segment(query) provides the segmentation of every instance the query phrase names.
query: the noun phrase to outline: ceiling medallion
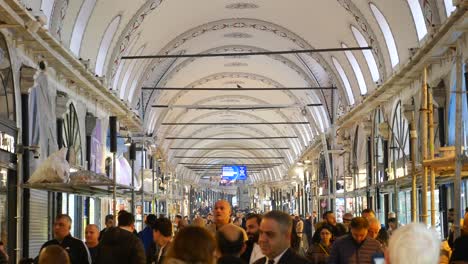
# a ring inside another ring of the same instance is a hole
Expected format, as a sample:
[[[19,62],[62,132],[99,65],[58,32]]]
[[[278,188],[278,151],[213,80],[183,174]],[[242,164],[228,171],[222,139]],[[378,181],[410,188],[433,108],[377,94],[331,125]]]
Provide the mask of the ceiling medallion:
[[[239,32],[234,32],[225,34],[224,33],[224,37],[227,38],[250,38],[254,37],[250,34]]]
[[[247,63],[237,62],[233,62],[231,63],[227,63],[223,65],[226,67],[244,67],[249,65]]]
[[[254,9],[260,7],[257,5],[252,3],[248,3],[240,2],[239,3],[235,3],[224,6],[228,9]]]

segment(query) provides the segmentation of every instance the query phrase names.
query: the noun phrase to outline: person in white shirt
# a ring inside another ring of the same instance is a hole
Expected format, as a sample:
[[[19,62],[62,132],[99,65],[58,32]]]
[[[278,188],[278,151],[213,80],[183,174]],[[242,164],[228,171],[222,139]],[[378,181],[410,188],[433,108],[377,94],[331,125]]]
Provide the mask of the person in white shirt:
[[[265,256],[262,253],[259,245],[258,244],[259,232],[259,228],[262,218],[260,214],[251,213],[246,216],[246,232],[248,237],[247,246],[246,250],[241,256],[245,263],[253,264],[257,260]]]

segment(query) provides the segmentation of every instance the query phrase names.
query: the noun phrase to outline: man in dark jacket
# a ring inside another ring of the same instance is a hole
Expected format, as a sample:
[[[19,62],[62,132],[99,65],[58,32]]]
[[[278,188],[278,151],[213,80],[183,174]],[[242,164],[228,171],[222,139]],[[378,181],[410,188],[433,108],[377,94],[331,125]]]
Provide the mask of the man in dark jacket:
[[[110,229],[112,227],[114,227],[114,216],[111,214],[107,215],[106,214],[105,221],[105,228],[102,229],[99,234],[99,239],[100,241],[104,233]]]
[[[351,234],[342,237],[336,240],[333,245],[328,262],[330,264],[373,264],[372,256],[379,254],[383,254],[381,244],[376,240],[367,236],[368,233],[369,223],[364,217],[357,217],[352,219],[350,226],[351,228]]]
[[[216,236],[217,245],[219,252],[221,255],[217,262],[219,264],[241,264],[248,263],[240,258],[241,254],[245,251],[246,247],[247,235],[245,231],[240,227],[233,224],[226,224],[217,231]]]
[[[99,246],[96,259],[96,264],[106,264],[110,263],[117,264],[146,264],[146,259],[143,245],[139,238],[133,234],[135,219],[133,215],[125,211],[120,211],[118,217],[118,227],[113,227],[104,233]]]
[[[46,247],[52,245],[58,245],[65,249],[69,255],[71,264],[91,264],[91,258],[88,250],[86,246],[82,241],[71,236],[70,232],[71,228],[72,220],[68,215],[64,214],[60,214],[55,218],[54,227],[54,239],[51,240],[42,245],[41,250]],[[36,257],[35,262],[36,264],[38,261],[38,257]]]
[[[154,242],[158,249],[153,255],[148,255],[147,263],[152,264],[152,263],[157,264],[162,264],[163,262],[171,242],[173,230],[172,229],[172,222],[168,218],[162,217],[164,218],[158,218],[155,222],[152,228],[152,237]]]
[[[280,211],[271,211],[264,215],[260,227],[259,244],[262,252],[266,257],[261,258],[253,264],[268,264],[272,263],[277,264],[307,264],[311,262],[295,253],[291,248],[292,219],[288,214]]]

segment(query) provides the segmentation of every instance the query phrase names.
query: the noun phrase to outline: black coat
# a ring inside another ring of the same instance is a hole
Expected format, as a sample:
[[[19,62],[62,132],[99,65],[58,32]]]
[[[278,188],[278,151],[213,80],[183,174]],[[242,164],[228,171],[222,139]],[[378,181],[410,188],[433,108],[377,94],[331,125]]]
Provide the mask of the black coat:
[[[291,248],[288,248],[287,250],[279,260],[278,264],[308,264],[312,263],[310,261],[294,252]],[[254,262],[254,264],[265,264],[266,262],[266,257],[264,257]]]
[[[232,256],[222,256],[217,260],[217,264],[245,264],[249,262],[246,262],[242,259],[238,257]]]
[[[245,252],[241,255],[241,258],[244,262],[249,263],[250,259],[254,246],[255,242],[252,240],[248,240],[246,244],[246,248]]]
[[[88,250],[85,244],[80,240],[75,238],[68,234],[61,243],[55,239],[50,240],[42,245],[41,250],[46,247],[52,245],[58,245],[65,249],[68,253],[70,258],[71,264],[91,264],[91,258]],[[37,256],[34,263],[38,263],[38,258]]]
[[[117,264],[146,264],[146,258],[143,245],[139,238],[129,231],[114,226],[104,233],[102,238],[99,244],[96,259],[96,264],[106,264],[110,263]]]
[[[454,248],[451,257],[451,261],[449,262],[456,261],[467,261],[468,263],[468,235],[462,235],[454,241]]]

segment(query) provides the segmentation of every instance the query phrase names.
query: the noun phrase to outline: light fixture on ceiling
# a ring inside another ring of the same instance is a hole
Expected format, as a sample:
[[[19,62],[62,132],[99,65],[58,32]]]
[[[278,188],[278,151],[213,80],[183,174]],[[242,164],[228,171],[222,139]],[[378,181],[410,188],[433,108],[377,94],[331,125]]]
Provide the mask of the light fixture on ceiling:
[[[130,137],[127,137],[127,138],[124,144],[126,146],[130,146],[131,145],[131,141]]]
[[[301,114],[305,116],[307,115],[307,110],[304,106],[302,109],[301,107]]]
[[[309,157],[306,157],[306,159],[304,161],[305,164],[311,164],[311,159],[310,161]]]

